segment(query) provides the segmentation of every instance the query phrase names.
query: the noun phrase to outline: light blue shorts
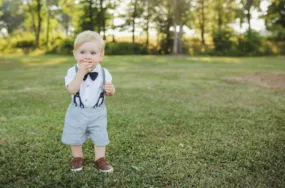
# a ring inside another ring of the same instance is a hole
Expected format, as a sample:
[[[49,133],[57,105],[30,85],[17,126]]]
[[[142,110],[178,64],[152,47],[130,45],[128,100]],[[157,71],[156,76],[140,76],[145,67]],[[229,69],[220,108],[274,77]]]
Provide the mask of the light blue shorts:
[[[66,114],[63,132],[62,137],[62,142],[69,145],[81,145],[90,137],[93,142],[96,146],[105,146],[109,144],[109,140],[107,130],[107,112],[106,107],[104,104],[100,107],[92,108],[81,108],[78,106],[73,105],[75,104],[70,104]]]

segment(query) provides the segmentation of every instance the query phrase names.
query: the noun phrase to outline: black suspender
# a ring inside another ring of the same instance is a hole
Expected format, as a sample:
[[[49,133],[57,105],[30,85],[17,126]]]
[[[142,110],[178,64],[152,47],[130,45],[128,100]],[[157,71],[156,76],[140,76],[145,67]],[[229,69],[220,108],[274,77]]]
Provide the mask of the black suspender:
[[[82,102],[79,91],[80,91],[80,90],[74,95],[73,100],[74,103],[76,107],[77,105],[76,98],[79,98],[79,102],[80,102],[79,106],[82,108],[84,108],[84,104]],[[75,66],[75,72],[77,73],[78,72],[78,68],[76,64]]]
[[[98,107],[99,107],[104,103],[104,99],[105,97],[104,92],[105,78],[105,71],[103,67],[102,69],[102,75],[103,81],[101,87],[102,92],[101,92],[96,104],[93,106],[93,108]]]
[[[102,77],[103,81],[101,87],[100,85],[100,89],[103,91],[100,93],[100,95],[96,103],[93,107],[93,108],[98,107],[100,107],[104,102],[105,95],[104,94],[105,90],[104,92],[105,78],[105,71],[103,67],[101,67],[102,69],[101,68],[102,73]],[[79,99],[80,104],[78,105],[82,108],[84,108],[84,104],[82,102],[79,91],[74,95],[73,100],[74,103],[76,107],[77,105],[76,98],[80,98]],[[76,64],[75,66],[75,69],[76,73],[78,72],[78,68]]]

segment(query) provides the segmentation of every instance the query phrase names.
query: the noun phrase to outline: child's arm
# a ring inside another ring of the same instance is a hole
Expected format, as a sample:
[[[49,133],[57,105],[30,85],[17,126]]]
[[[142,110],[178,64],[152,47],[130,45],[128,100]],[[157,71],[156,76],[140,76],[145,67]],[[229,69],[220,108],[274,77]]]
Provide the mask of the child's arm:
[[[81,72],[77,72],[76,76],[75,77],[71,82],[71,83],[67,85],[67,89],[69,93],[74,94],[75,94],[79,91],[81,83],[82,83],[83,79],[83,78],[85,74],[79,73]]]
[[[70,92],[68,93],[75,94],[79,91],[81,83],[82,83],[83,79],[83,76],[84,78],[85,74],[87,74],[89,70],[91,65],[90,64],[86,62],[81,62],[78,71],[74,79],[66,86],[68,91]]]
[[[106,83],[104,86],[105,92],[106,90],[106,95],[109,96],[113,96],[115,92],[115,89],[113,84],[111,83]]]
[[[108,96],[113,96],[115,92],[115,89],[113,84],[112,83],[112,77],[110,73],[106,68],[105,70],[105,75],[106,81],[104,85],[105,95]]]

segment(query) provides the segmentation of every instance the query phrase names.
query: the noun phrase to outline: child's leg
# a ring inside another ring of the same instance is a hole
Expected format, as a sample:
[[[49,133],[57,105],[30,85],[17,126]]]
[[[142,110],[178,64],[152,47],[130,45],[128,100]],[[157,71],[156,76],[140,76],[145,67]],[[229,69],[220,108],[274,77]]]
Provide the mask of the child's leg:
[[[95,163],[97,168],[102,172],[110,173],[114,170],[112,166],[108,164],[109,163],[105,160],[104,156],[105,158],[105,150],[106,150],[105,146],[101,147],[103,146],[98,146],[94,145],[95,155]]]
[[[75,158],[79,157],[83,158],[82,145],[75,145],[71,146],[72,153],[72,157]]]
[[[104,158],[105,157],[105,153],[106,149],[105,148],[107,147],[103,146],[98,146],[94,145],[95,157],[95,161],[103,157]]]
[[[82,149],[82,145],[75,145],[71,146],[73,161],[72,159],[71,170],[75,172],[77,171],[81,171],[83,168],[84,162]]]

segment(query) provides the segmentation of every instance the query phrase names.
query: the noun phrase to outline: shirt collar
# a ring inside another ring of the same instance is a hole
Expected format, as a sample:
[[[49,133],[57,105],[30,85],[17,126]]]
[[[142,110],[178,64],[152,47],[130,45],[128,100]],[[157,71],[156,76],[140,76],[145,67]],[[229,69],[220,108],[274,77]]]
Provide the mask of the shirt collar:
[[[98,63],[96,66],[91,72],[99,72],[100,68],[101,70],[101,65]]]

